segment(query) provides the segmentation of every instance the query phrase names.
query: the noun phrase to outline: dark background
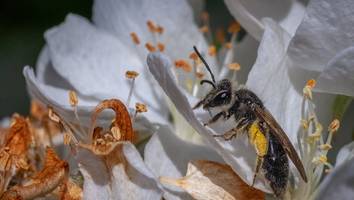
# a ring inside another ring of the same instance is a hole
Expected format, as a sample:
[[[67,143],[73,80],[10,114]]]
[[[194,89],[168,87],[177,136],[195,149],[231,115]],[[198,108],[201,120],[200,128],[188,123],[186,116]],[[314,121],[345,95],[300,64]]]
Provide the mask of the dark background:
[[[44,44],[43,33],[51,27],[61,23],[69,12],[76,13],[88,18],[91,16],[92,0],[26,0],[0,0],[0,89],[1,93],[0,98],[0,118],[11,115],[15,112],[22,114],[27,114],[29,109],[29,99],[26,90],[25,81],[22,75],[22,70],[25,65],[35,66],[36,61],[40,51]],[[222,1],[218,1],[208,0],[206,4],[205,8],[210,14],[211,26],[218,26],[222,25],[226,26],[233,20],[225,7]]]

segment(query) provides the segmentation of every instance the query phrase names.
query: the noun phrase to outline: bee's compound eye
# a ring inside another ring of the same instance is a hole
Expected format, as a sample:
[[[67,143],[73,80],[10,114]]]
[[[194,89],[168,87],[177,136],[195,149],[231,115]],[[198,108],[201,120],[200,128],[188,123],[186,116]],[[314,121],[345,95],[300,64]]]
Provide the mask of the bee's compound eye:
[[[225,98],[227,96],[226,92],[221,94],[221,98]]]

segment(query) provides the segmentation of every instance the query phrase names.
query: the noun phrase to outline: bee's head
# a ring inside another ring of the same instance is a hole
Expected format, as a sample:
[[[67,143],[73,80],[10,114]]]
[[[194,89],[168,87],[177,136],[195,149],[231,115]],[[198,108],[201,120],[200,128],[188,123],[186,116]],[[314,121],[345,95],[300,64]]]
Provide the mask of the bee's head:
[[[216,85],[210,81],[206,80],[202,80],[201,84],[206,83],[210,83],[213,87],[213,89],[205,96],[206,97],[199,102],[198,102],[194,109],[203,106],[203,109],[207,110],[210,108],[212,108],[221,106],[226,105],[230,103],[232,98],[232,85],[230,81],[226,79],[224,79],[217,83]]]
[[[211,77],[211,81],[209,80],[203,80],[199,83],[203,84],[206,83],[210,84],[213,88],[205,97],[205,98],[198,102],[193,108],[194,109],[199,108],[197,107],[203,106],[203,109],[208,110],[211,108],[217,107],[229,104],[231,102],[232,96],[232,85],[230,81],[226,79],[222,80],[221,81],[216,83],[214,76],[209,66],[205,60],[199,52],[195,46],[193,48],[198,56],[204,64],[206,68],[209,72]]]

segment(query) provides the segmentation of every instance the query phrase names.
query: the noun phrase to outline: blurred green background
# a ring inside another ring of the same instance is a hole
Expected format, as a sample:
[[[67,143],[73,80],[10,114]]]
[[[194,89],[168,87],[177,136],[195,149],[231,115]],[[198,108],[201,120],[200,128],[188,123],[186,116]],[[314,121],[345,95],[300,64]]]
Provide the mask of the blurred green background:
[[[29,65],[34,67],[39,53],[44,44],[43,34],[49,28],[62,22],[68,13],[76,13],[88,18],[91,16],[92,0],[53,0],[49,1],[41,0],[0,0],[0,88],[1,92],[0,99],[0,119],[11,115],[15,112],[22,114],[27,114],[29,109],[29,99],[26,91],[25,82],[22,74],[22,70],[25,65]],[[211,28],[226,27],[233,20],[224,5],[223,1],[207,0],[204,8],[210,13]]]

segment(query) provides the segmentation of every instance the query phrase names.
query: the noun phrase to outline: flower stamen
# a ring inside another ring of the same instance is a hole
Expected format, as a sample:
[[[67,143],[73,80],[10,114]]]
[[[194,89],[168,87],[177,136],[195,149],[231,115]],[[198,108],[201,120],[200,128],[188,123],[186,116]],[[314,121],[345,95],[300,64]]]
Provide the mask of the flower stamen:
[[[135,32],[131,32],[133,33],[130,33],[131,38],[134,43],[134,44],[139,45],[140,44],[140,40],[138,36]]]
[[[150,52],[156,52],[157,49],[156,48],[152,43],[148,42],[145,44],[146,49]]]
[[[138,72],[134,71],[128,71],[130,70],[126,71],[126,75],[125,73],[127,79],[131,79],[132,81],[131,80],[131,85],[128,96],[126,103],[126,106],[129,107],[131,99],[135,85],[135,81],[136,77],[140,74]]]

